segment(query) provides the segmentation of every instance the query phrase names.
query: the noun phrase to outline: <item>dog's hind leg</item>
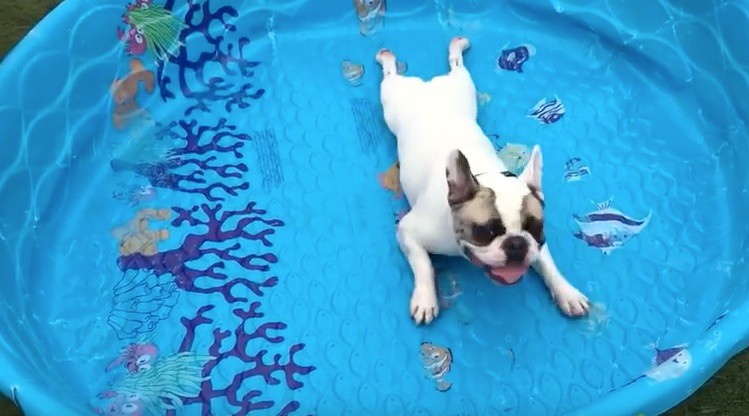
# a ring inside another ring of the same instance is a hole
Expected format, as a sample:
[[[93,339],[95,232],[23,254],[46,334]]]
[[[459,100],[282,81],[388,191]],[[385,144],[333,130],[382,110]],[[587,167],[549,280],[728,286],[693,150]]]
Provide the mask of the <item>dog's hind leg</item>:
[[[383,73],[383,81],[393,75],[398,75],[397,66],[397,61],[395,55],[388,49],[380,49],[377,53],[375,57],[376,61],[381,65]]]
[[[381,49],[376,55],[376,60],[382,67],[383,78],[380,85],[380,95],[385,122],[392,133],[397,135],[399,126],[405,121],[418,115],[423,102],[423,81],[418,78],[398,74],[395,55],[389,49]]]
[[[435,282],[434,269],[428,252],[421,241],[424,233],[422,227],[412,210],[399,221],[397,232],[397,241],[412,270],[414,277],[414,286],[410,302],[410,314],[416,324],[428,324],[439,315],[439,310]]]
[[[458,68],[464,68],[463,63],[463,54],[466,50],[470,48],[470,41],[465,37],[454,37],[451,41],[449,45],[448,52],[448,59],[451,71],[452,71]]]
[[[440,92],[446,105],[450,107],[451,111],[458,114],[463,114],[474,119],[476,118],[478,109],[476,91],[472,78],[463,61],[463,55],[466,50],[470,48],[470,43],[468,39],[464,37],[456,37],[451,40],[448,50],[448,61],[450,68],[449,73],[445,76],[441,76],[434,80],[441,85]]]

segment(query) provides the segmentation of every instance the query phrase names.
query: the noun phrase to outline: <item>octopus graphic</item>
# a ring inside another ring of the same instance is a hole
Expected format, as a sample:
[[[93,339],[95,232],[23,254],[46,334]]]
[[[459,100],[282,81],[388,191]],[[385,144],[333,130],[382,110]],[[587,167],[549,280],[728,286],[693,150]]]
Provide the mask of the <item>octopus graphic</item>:
[[[108,372],[121,365],[125,368],[128,374],[134,374],[140,371],[144,371],[150,369],[158,354],[158,349],[155,344],[142,340],[137,343],[131,343],[120,350],[120,355],[116,358],[106,367],[105,371]]]

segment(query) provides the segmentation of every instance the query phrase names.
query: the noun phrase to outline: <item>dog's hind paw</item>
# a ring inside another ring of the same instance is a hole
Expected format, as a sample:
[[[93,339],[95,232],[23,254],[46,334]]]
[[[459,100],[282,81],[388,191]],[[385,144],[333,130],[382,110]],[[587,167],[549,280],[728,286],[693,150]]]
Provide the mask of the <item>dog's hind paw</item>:
[[[590,308],[590,303],[587,297],[571,285],[566,285],[555,289],[552,293],[555,300],[560,310],[566,315],[572,317],[578,317],[586,315]]]
[[[439,315],[439,307],[435,291],[432,289],[416,286],[413,291],[410,303],[410,314],[416,324],[429,324]]]

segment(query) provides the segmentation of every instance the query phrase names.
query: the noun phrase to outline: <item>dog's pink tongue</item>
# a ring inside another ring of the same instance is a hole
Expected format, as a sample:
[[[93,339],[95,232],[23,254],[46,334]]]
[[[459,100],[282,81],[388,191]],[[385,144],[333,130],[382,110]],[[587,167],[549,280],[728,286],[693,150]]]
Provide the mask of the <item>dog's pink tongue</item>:
[[[526,272],[528,268],[524,266],[506,266],[493,268],[489,270],[491,277],[503,284],[509,285],[517,283],[520,279]]]

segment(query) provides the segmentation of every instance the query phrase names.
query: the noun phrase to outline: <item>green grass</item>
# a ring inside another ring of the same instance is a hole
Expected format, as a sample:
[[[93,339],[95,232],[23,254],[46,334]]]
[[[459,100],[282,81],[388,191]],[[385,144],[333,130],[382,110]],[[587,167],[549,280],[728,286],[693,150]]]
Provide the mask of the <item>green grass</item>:
[[[691,397],[679,406],[667,413],[667,416],[744,416],[749,414],[749,351],[746,351],[733,359],[716,375]],[[57,4],[60,0],[0,0],[2,4],[0,15],[0,58],[4,57],[11,48],[50,10]],[[21,414],[10,401],[0,396],[0,416],[17,416]]]

